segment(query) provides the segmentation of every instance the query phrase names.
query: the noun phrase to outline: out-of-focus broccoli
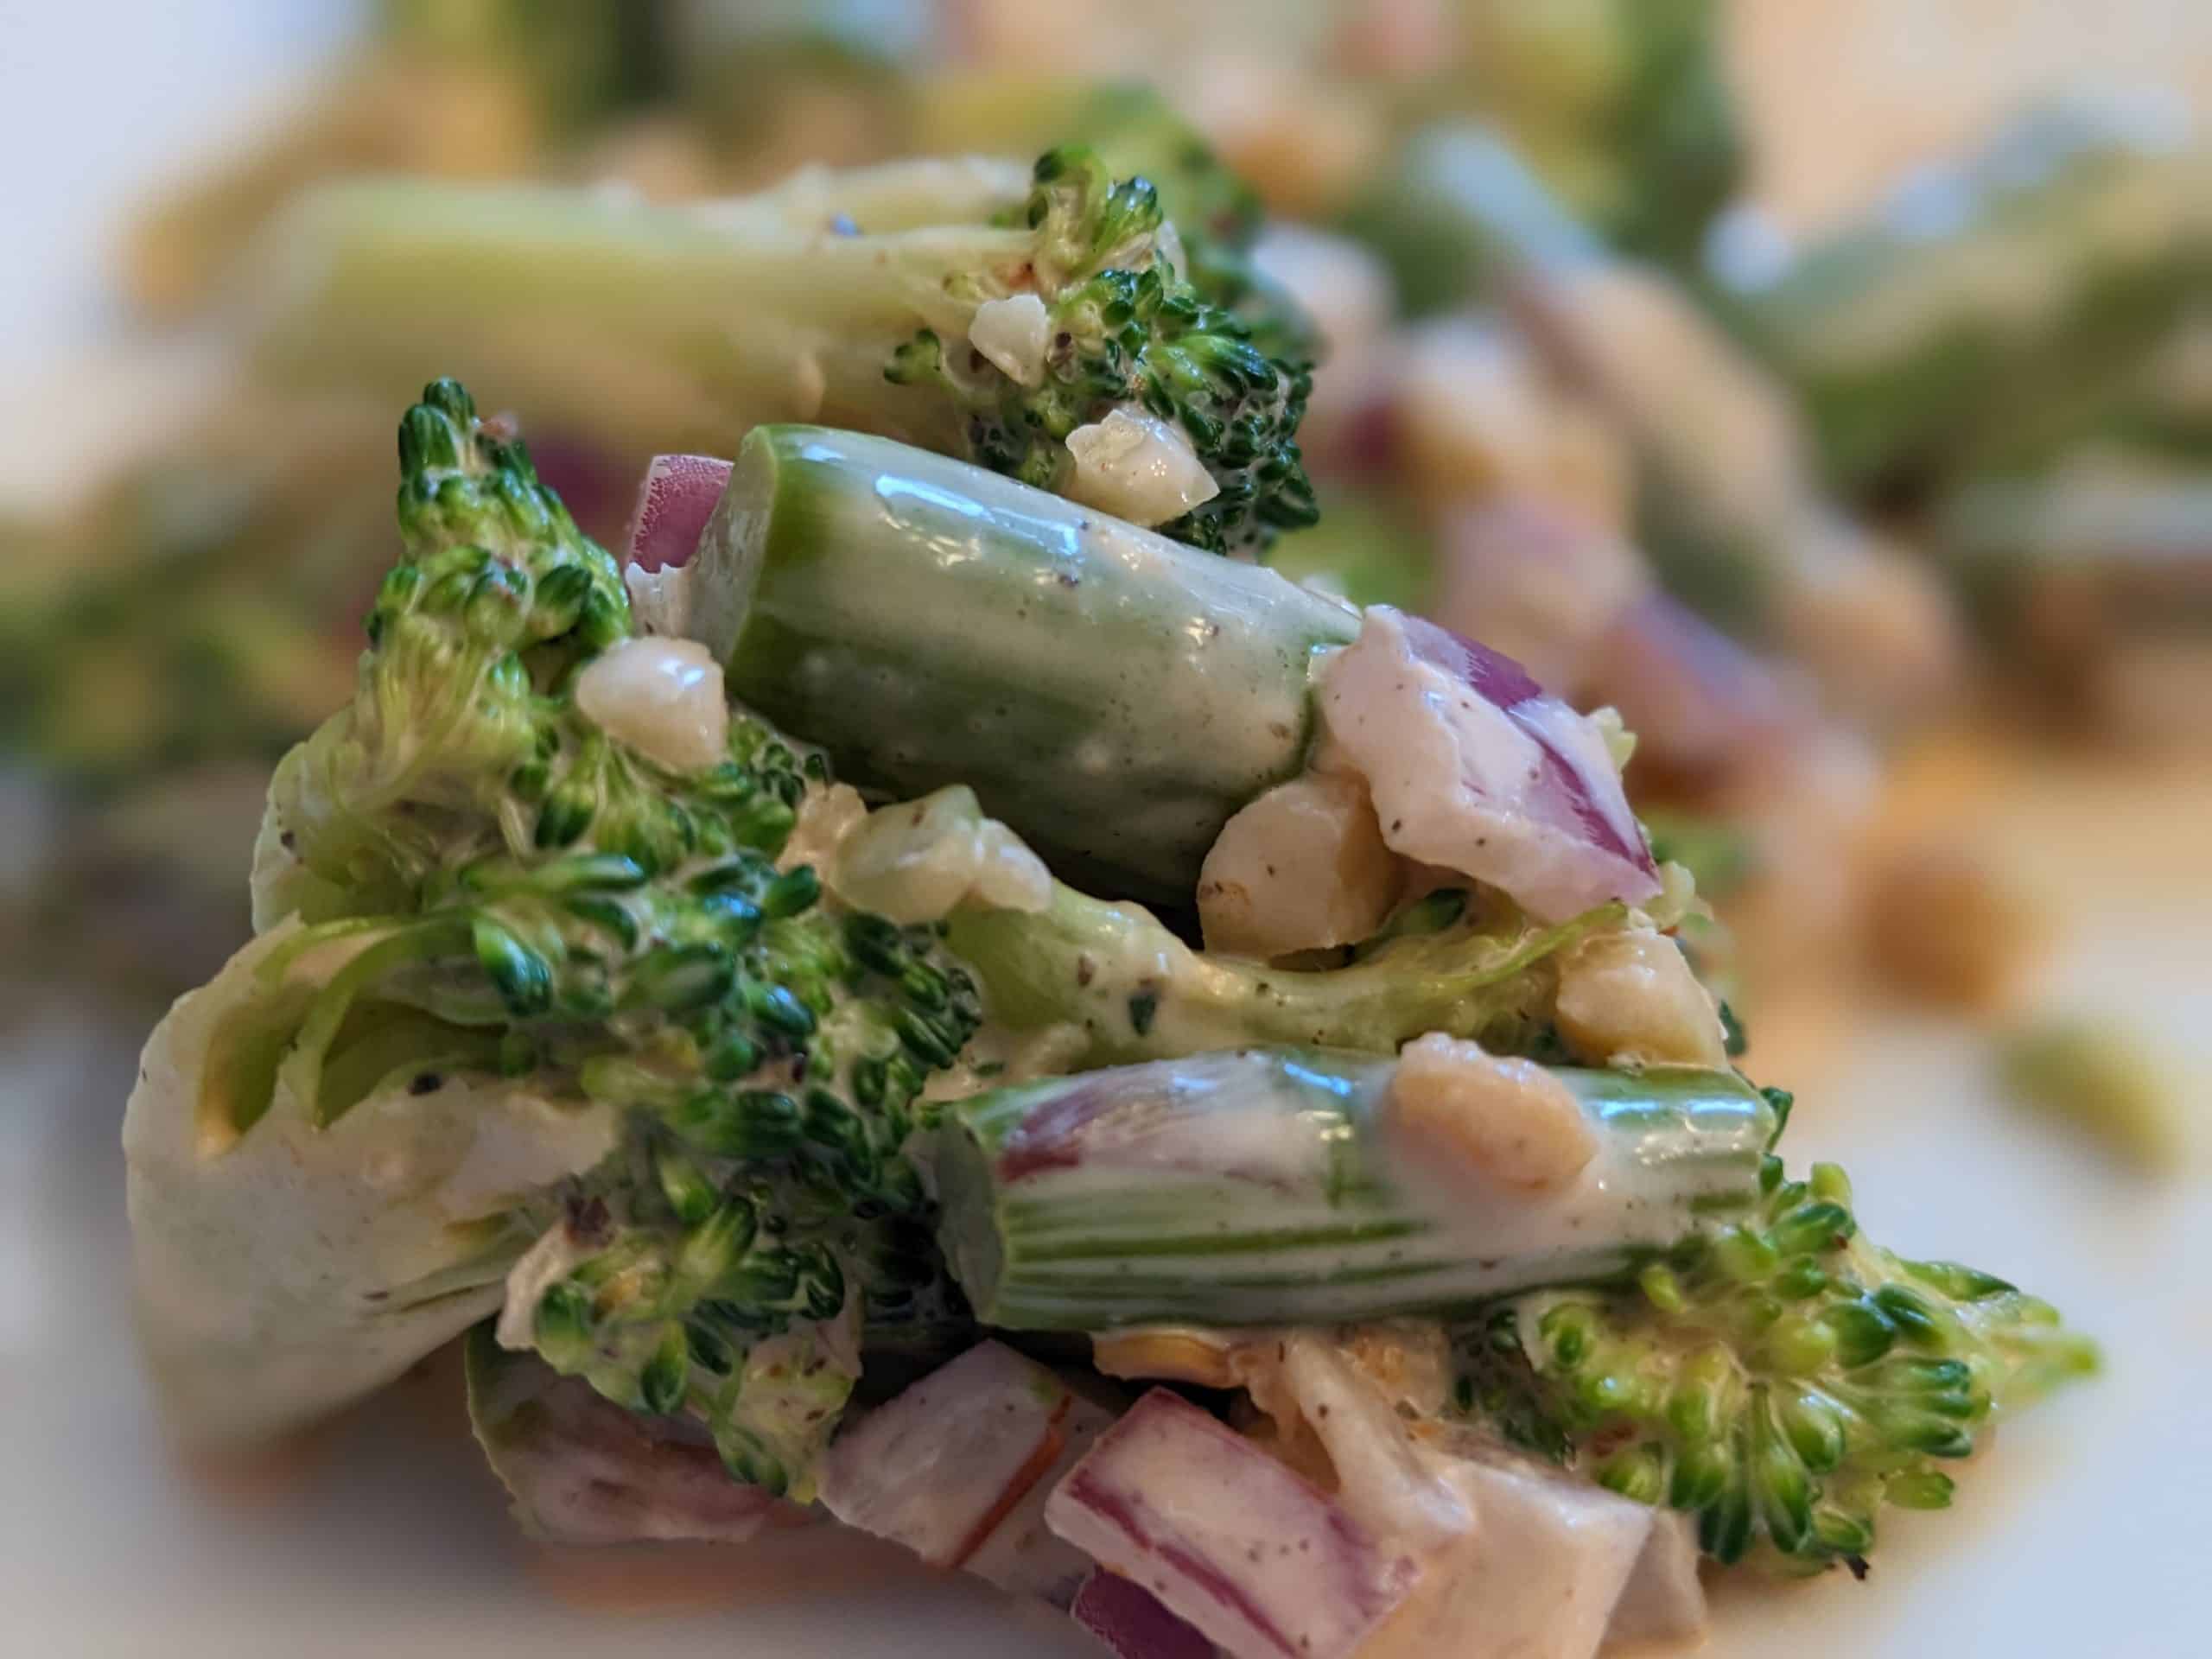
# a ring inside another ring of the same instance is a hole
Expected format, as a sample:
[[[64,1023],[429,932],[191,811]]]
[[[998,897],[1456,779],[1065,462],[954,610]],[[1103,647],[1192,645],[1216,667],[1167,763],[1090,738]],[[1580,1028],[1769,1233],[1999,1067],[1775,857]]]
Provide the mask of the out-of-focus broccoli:
[[[2109,1020],[2079,1016],[2037,1021],[2008,1035],[1999,1043],[1998,1077],[2011,1098],[2023,1107],[2065,1123],[2095,1139],[2133,1167],[2152,1174],[2171,1173],[2185,1154],[2188,1121],[2173,1067],[2161,1063],[2143,1038]]]
[[[1880,1507],[1944,1508],[1953,1491],[1936,1461],[1967,1458],[1991,1420],[2095,1367],[2094,1348],[2062,1326],[2054,1310],[1990,1274],[1950,1263],[1904,1261],[1860,1236],[1842,1171],[1818,1164],[1806,1180],[1785,1179],[1779,1159],[1768,1158],[1757,1213],[1693,1238],[1617,1289],[1538,1292],[1505,1302],[1461,1333],[1460,1411],[1628,1496],[1693,1514],[1705,1553],[1729,1564],[1762,1546],[1793,1571],[1866,1564]]]
[[[385,181],[333,187],[305,200],[269,248],[278,274],[262,360],[284,377],[388,388],[397,378],[450,362],[497,397],[620,448],[727,448],[756,422],[802,417],[889,433],[1064,493],[1082,486],[1078,454],[1116,411],[1149,417],[1204,470],[1160,515],[1178,537],[1218,550],[1258,544],[1316,513],[1294,436],[1310,383],[1307,362],[1262,349],[1286,336],[1231,311],[1249,293],[1196,284],[1155,188],[1078,147],[1048,151],[1028,174],[998,163],[912,162],[836,175],[805,171],[762,196],[666,208],[582,192]]]
[[[1319,523],[1282,537],[1270,553],[1270,566],[1292,580],[1363,607],[1382,604],[1419,613],[1427,607],[1434,579],[1435,553],[1428,537],[1387,504],[1376,499],[1330,493]]]
[[[1985,152],[1902,191],[1876,219],[1809,248],[1774,281],[1740,296],[1750,330],[1801,397],[1828,478],[1853,495],[1917,501],[1978,469],[2033,463],[2100,425],[2143,383],[2146,364],[2173,338],[2212,276],[2212,171],[2203,156],[2130,115],[2070,104],[2031,111],[2003,129]]]

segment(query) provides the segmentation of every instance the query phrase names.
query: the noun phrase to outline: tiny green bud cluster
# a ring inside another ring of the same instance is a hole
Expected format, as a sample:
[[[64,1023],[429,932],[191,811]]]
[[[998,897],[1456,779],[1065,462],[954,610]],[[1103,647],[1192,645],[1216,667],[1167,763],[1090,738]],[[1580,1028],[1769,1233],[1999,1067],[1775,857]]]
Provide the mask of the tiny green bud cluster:
[[[1309,361],[1264,353],[1246,321],[1204,296],[1160,251],[1164,223],[1155,188],[1143,177],[1116,180],[1090,149],[1067,146],[1040,157],[1021,219],[1038,236],[1028,277],[1047,308],[1050,327],[1041,385],[1027,388],[968,351],[925,330],[899,349],[885,372],[894,383],[938,385],[966,406],[970,459],[1044,489],[1064,488],[1067,435],[1131,403],[1181,427],[1220,493],[1162,530],[1191,543],[1218,551],[1262,546],[1279,531],[1313,524],[1319,513],[1294,436],[1312,385]]]
[[[1843,1172],[1821,1164],[1804,1180],[1785,1179],[1778,1158],[1767,1159],[1757,1212],[1699,1233],[1621,1287],[1542,1292],[1511,1300],[1461,1332],[1459,1408],[1624,1495],[1694,1515],[1704,1552],[1728,1564],[1764,1545],[1786,1567],[1812,1571],[1844,1562],[1862,1572],[1880,1507],[1943,1508],[1952,1484],[1935,1463],[1968,1457],[1992,1413],[2094,1367],[2094,1350],[2061,1327],[2052,1309],[1993,1276],[1954,1264],[1904,1261],[1859,1237]]]

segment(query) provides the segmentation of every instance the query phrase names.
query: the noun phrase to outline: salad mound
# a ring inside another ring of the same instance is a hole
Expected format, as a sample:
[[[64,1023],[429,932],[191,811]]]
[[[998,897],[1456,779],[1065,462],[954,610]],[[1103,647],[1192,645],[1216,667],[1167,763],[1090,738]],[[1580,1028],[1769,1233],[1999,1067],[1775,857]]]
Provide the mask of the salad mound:
[[[1537,1627],[1560,1655],[1700,1621],[1695,1559],[1863,1569],[1883,1503],[1938,1507],[1990,1421],[2093,1361],[2046,1306],[1977,1270],[1903,1260],[1861,1238],[1839,1172],[1790,1179],[1773,1151],[1789,1103],[1732,1067],[1731,1034],[1671,935],[1697,907],[1686,873],[1656,860],[1620,790],[1624,740],[1480,645],[1384,607],[1364,611],[963,461],[821,427],[757,428],[733,466],[688,458],[653,467],[626,569],[581,532],[516,440],[442,380],[401,425],[400,552],[372,613],[353,699],[277,767],[252,873],[257,938],[155,1031],[124,1128],[146,1339],[179,1427],[201,1439],[265,1435],[343,1406],[464,1331],[480,1434],[528,1523],[556,1537],[742,1537],[787,1498],[1065,1607],[1126,1653],[1492,1654]]]

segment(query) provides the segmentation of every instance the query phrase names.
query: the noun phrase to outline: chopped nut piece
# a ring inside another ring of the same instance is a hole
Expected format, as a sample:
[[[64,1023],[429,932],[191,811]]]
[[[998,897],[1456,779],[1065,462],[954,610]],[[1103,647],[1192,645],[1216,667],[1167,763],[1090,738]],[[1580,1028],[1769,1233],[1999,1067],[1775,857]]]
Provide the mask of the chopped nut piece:
[[[1554,1015],[1560,1033],[1576,1058],[1592,1065],[1669,1064],[1724,1066],[1727,1064],[1726,1040],[1716,1007],[1674,941],[1646,927],[1590,935],[1562,957]]]
[[[1268,960],[1297,951],[1351,944],[1371,936],[1387,917],[1401,887],[1400,862],[1385,844],[1364,781],[1349,775],[1307,775],[1272,789],[1236,813],[1224,828],[1203,865],[1197,896],[1202,929],[1208,950]]]
[[[1432,1033],[1403,1048],[1385,1109],[1390,1130],[1411,1142],[1420,1156],[1507,1186],[1539,1189],[1563,1185],[1587,1165],[1597,1151],[1596,1140],[1572,1090],[1542,1067],[1525,1059],[1491,1056],[1474,1042]]]

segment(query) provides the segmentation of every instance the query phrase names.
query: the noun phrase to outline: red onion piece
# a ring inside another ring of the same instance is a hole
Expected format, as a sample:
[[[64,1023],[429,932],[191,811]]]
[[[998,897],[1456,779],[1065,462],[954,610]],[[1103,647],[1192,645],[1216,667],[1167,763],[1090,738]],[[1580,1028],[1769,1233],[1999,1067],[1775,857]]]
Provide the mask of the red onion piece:
[[[1465,1446],[1465,1457],[1437,1460],[1467,1497],[1478,1518],[1476,1528],[1430,1558],[1418,1592],[1361,1652],[1361,1659],[1596,1659],[1607,1637],[1612,1613],[1639,1560],[1659,1512],[1552,1467],[1488,1445]]]
[[[1062,1461],[1072,1437],[1087,1440],[1109,1420],[1105,1410],[1076,1397],[1050,1370],[995,1342],[986,1341],[903,1392],[843,1433],[823,1459],[819,1476],[820,1500],[839,1521],[905,1545],[934,1565],[967,1566],[1014,1521],[1031,1494]],[[1020,1554],[1017,1549],[1000,1548],[992,1559]]]
[[[497,1475],[512,1496],[517,1516],[534,1535],[552,1542],[600,1545],[657,1541],[744,1541],[769,1522],[802,1519],[805,1513],[759,1487],[733,1481],[710,1440],[682,1421],[638,1415],[613,1404],[581,1380],[561,1376],[533,1356],[499,1350],[486,1333],[470,1338],[470,1403],[478,1436]]]
[[[1215,1659],[1217,1649],[1205,1635],[1176,1616],[1141,1586],[1112,1573],[1095,1570],[1085,1579],[1071,1607],[1071,1615],[1119,1659]]]
[[[1560,921],[1609,901],[1643,902],[1660,892],[1656,871],[1600,734],[1586,718],[1542,690],[1517,662],[1423,619],[1377,606],[1368,610],[1360,637],[1329,665],[1320,695],[1328,732],[1321,765],[1357,773],[1368,781],[1386,843],[1406,856],[1467,874],[1504,893],[1540,921]]]
[[[653,457],[642,483],[628,528],[626,562],[650,572],[680,567],[690,558],[732,472],[730,461],[690,454],[664,454]]]
[[[1109,1570],[1132,1580],[1237,1659],[1332,1659],[1349,1655],[1404,1597],[1419,1574],[1416,1562],[1372,1538],[1339,1505],[1281,1463],[1172,1392],[1155,1389],[1105,1433],[1054,1491],[1045,1507],[1047,1524]]]
[[[540,481],[556,493],[581,528],[611,548],[626,531],[625,511],[629,508],[637,481],[634,457],[609,452],[583,438],[540,430],[530,435],[527,448]]]
[[[1591,701],[1615,705],[1638,737],[1638,777],[1653,769],[1683,788],[1717,788],[1744,774],[1772,767],[1779,746],[1803,741],[1818,728],[1816,712],[1766,664],[1672,598],[1652,592],[1617,615],[1592,652],[1584,686]]]

